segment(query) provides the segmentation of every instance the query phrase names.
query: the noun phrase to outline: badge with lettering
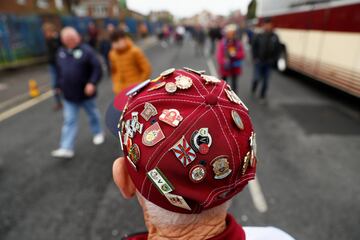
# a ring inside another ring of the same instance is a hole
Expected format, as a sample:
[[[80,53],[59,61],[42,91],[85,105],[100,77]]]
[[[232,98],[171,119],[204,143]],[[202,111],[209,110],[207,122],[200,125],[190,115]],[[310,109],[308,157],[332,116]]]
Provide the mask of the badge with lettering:
[[[134,132],[132,133],[139,132],[141,135],[143,128],[143,124],[141,124],[138,120],[138,112],[133,112],[131,113],[132,117],[132,121],[131,119],[130,124],[131,130]]]
[[[171,68],[169,69],[168,69],[164,71],[160,74],[160,76],[165,77],[171,75],[175,70],[175,68]]]
[[[201,75],[205,73],[205,70],[195,70],[188,67],[183,67],[183,69],[187,70],[185,71],[191,72],[196,74]]]
[[[242,168],[242,172],[241,172],[243,176],[245,174],[249,165],[251,157],[251,153],[249,151],[244,158]]]
[[[171,149],[174,153],[175,155],[178,159],[183,165],[185,167],[193,161],[195,160],[196,156],[195,152],[194,151],[190,146],[185,139],[184,135]]]
[[[232,118],[237,127],[242,130],[244,129],[244,126],[241,118],[237,111],[233,110],[231,112]]]
[[[246,106],[237,95],[233,90],[224,89],[229,100],[235,103],[240,105],[240,104],[247,110],[249,109]]]
[[[141,116],[147,121],[153,116],[154,116],[158,113],[155,107],[150,103],[146,102],[144,106],[144,110],[141,112]]]
[[[191,209],[183,197],[181,196],[169,193],[168,193],[164,195],[172,205],[191,211]]]
[[[156,122],[150,126],[145,130],[143,135],[142,138],[142,143],[146,146],[153,146],[165,138],[165,136],[158,122]]]
[[[201,128],[200,130],[196,131],[194,131],[191,137],[191,145],[194,149],[196,151],[201,153],[202,154],[207,154],[212,143],[212,138],[208,130],[208,128]]]
[[[140,150],[138,145],[137,144],[133,144],[129,149],[128,154],[129,159],[132,163],[133,167],[134,165],[136,170],[136,164],[140,158]]]
[[[201,77],[205,80],[206,84],[207,84],[211,83],[216,84],[221,82],[222,81],[217,78],[213,76],[207,75],[201,75]]]
[[[206,170],[204,166],[200,165],[196,165],[192,167],[189,172],[189,176],[191,180],[192,181],[196,183],[200,182],[204,179],[206,174]]]
[[[148,89],[147,91],[151,91],[156,90],[163,87],[164,85],[165,87],[166,82],[161,82],[157,83]]]
[[[177,127],[179,124],[183,119],[183,118],[180,114],[178,110],[174,109],[164,109],[159,117],[159,121],[160,120],[170,125],[170,126]]]
[[[228,157],[229,156],[222,155],[224,156],[219,156],[214,159],[211,163],[211,164],[213,167],[213,171],[215,175],[214,178],[217,179],[221,179],[225,178],[230,175],[230,174],[232,171],[229,166]]]
[[[176,83],[175,81],[176,86],[180,89],[187,89],[191,87],[192,85],[192,79],[186,76],[180,75],[176,77],[175,76]]]
[[[175,83],[171,82],[169,82],[165,84],[165,88],[166,92],[170,93],[171,94],[175,93],[177,91],[177,87]]]
[[[165,195],[173,191],[175,189],[160,170],[159,168],[155,168],[146,173],[148,177],[151,181],[152,181],[161,193]]]
[[[141,90],[150,83],[151,80],[149,79],[147,80],[146,80],[137,85],[126,93],[126,96],[135,95],[137,92]]]

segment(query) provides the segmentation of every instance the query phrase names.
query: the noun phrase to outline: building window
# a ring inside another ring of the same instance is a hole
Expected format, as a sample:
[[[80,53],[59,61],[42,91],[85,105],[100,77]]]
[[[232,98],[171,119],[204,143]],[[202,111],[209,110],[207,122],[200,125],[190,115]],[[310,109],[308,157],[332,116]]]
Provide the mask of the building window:
[[[47,8],[49,7],[49,1],[47,0],[37,0],[37,7],[40,8],[44,8],[42,9]]]
[[[93,8],[93,17],[106,17],[108,14],[108,7],[105,5],[95,5]]]
[[[64,0],[55,0],[55,4],[56,8],[60,10],[64,8],[63,1]]]

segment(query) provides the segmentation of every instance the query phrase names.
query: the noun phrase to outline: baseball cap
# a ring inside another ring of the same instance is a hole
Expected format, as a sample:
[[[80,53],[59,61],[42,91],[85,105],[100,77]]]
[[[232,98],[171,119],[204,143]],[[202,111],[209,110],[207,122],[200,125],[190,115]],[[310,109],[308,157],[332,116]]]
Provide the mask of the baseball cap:
[[[163,72],[156,78],[128,88],[115,97],[106,114],[106,122],[111,132],[119,138],[128,171],[139,193],[148,200],[157,205],[170,211],[189,214],[198,213],[224,203],[242,190],[250,180],[254,179],[256,168],[256,135],[246,106],[226,82],[204,72],[188,68],[178,69],[171,68]]]

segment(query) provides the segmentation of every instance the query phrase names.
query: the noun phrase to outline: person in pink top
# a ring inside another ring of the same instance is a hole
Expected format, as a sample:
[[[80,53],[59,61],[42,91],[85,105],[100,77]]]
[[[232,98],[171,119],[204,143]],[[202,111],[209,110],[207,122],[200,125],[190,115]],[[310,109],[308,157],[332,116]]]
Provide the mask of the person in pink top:
[[[237,28],[235,24],[229,24],[224,29],[224,36],[222,40],[218,43],[217,48],[217,54],[216,54],[219,70],[219,74],[222,79],[228,82],[231,81],[230,85],[235,92],[237,92],[237,82],[238,76],[240,76],[242,72],[242,60],[244,59],[245,55],[244,49],[242,44],[240,40],[236,38],[236,32]]]

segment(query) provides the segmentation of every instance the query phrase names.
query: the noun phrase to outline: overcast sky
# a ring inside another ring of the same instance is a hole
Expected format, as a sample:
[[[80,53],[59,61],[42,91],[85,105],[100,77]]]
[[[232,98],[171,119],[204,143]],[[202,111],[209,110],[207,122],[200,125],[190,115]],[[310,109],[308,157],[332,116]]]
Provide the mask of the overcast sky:
[[[203,10],[208,10],[216,14],[227,15],[233,10],[241,9],[242,13],[245,14],[247,10],[247,6],[250,0],[127,0],[127,4],[130,9],[137,11],[144,14],[148,14],[152,10],[167,10],[177,17],[186,17],[191,16]]]

